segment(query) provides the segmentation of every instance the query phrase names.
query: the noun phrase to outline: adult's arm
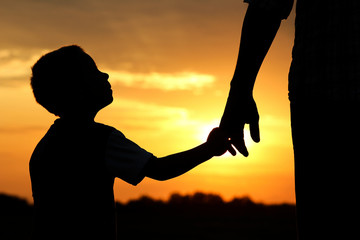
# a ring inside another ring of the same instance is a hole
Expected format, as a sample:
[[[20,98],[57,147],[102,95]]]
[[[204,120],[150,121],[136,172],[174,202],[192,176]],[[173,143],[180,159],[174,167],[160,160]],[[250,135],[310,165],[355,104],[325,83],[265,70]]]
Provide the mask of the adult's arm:
[[[252,0],[249,4],[243,23],[241,38],[236,68],[231,82],[231,86],[225,109],[220,124],[220,128],[223,129],[231,140],[231,142],[244,156],[248,156],[248,152],[244,140],[243,131],[245,124],[249,124],[251,137],[256,142],[260,142],[259,121],[259,116],[256,104],[253,97],[253,92],[254,84],[262,63],[273,41],[280,26],[281,20],[287,17],[291,10],[293,4],[293,0]]]

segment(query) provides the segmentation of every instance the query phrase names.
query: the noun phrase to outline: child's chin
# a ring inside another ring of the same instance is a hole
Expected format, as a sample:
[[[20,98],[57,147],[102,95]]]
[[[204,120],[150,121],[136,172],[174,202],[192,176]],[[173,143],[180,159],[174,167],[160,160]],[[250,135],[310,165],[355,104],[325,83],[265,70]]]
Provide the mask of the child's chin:
[[[104,106],[102,107],[105,107],[109,105],[113,102],[113,96],[111,96],[104,101]]]

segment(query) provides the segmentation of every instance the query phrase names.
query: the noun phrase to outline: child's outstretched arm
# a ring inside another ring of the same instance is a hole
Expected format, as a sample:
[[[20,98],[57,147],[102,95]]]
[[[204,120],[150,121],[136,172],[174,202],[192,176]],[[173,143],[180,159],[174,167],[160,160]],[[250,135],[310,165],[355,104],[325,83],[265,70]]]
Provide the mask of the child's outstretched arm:
[[[218,128],[214,128],[209,135],[206,142],[192,149],[160,158],[153,157],[146,166],[144,170],[146,176],[153,179],[162,181],[170,179],[181,175],[195,167],[200,164],[208,160],[214,156],[221,156],[228,150],[232,152],[235,152],[225,134]]]

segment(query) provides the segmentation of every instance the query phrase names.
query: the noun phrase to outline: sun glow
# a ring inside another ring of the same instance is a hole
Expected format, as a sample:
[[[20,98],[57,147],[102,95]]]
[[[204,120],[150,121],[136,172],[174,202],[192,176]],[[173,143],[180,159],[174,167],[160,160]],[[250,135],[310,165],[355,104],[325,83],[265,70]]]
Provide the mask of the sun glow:
[[[205,142],[207,140],[209,133],[213,130],[211,129],[215,128],[219,126],[219,120],[217,119],[202,123],[199,127],[197,131],[197,132],[196,138],[202,142]]]

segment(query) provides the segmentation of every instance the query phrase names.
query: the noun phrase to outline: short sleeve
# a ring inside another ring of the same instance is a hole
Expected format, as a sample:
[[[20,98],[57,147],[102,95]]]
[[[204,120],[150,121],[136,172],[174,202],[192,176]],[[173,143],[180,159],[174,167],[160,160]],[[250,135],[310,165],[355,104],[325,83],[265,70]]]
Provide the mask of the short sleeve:
[[[114,129],[114,131],[110,133],[106,149],[105,156],[107,167],[110,173],[115,177],[117,177],[133,185],[136,185],[142,181],[145,176],[141,173],[147,163],[153,156],[152,154],[143,149],[133,142],[125,137],[120,131]]]
[[[268,10],[279,16],[281,19],[285,19],[289,16],[293,6],[294,0],[244,0],[245,3],[249,3],[251,6]]]

